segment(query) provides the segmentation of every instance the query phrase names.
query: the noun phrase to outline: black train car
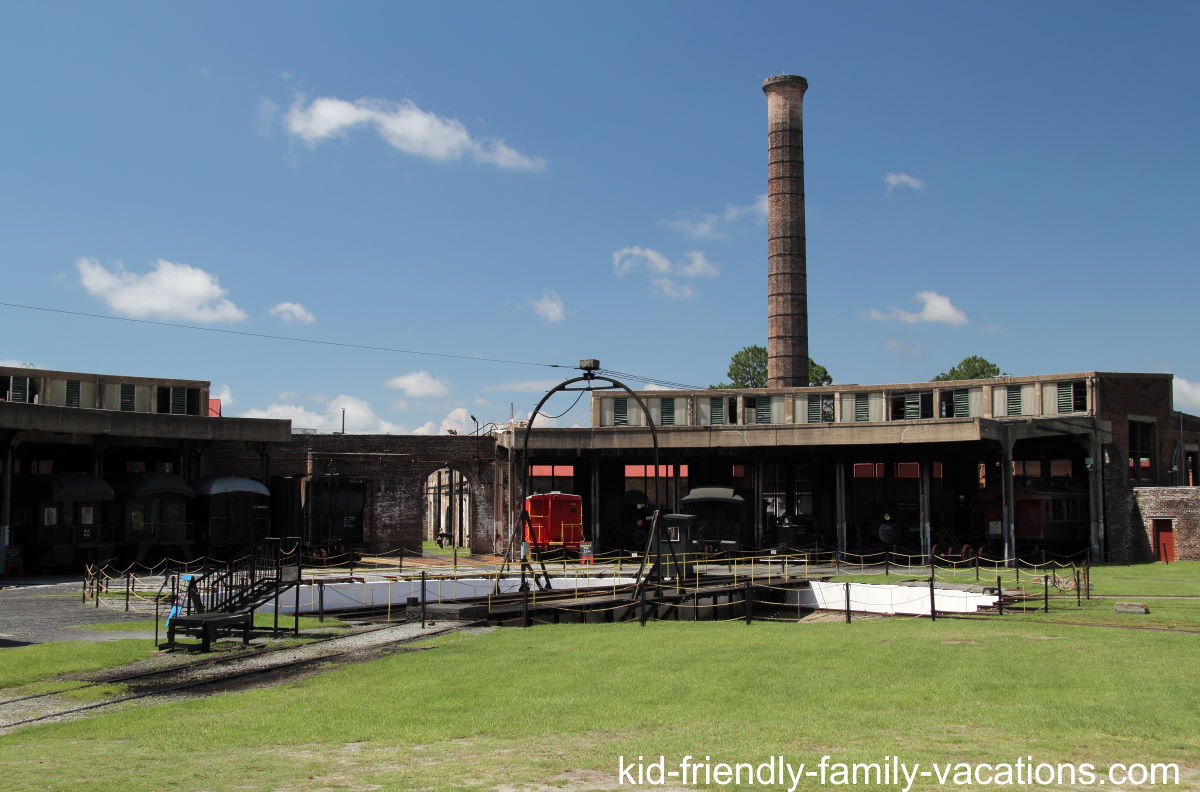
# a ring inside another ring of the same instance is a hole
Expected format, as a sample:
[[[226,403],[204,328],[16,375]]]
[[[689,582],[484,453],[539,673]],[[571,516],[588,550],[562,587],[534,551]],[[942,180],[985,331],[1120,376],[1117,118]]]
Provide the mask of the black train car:
[[[110,522],[123,527],[123,550],[121,554],[124,558],[144,563],[153,563],[164,558],[175,560],[189,560],[194,555],[195,527],[190,518],[190,507],[196,496],[195,490],[176,474],[161,472],[117,473],[107,478],[116,495],[116,501],[109,505]]]
[[[733,489],[722,487],[700,487],[692,490],[680,500],[681,511],[696,517],[696,535],[706,552],[734,552],[754,547],[753,530],[744,498],[736,494]]]
[[[224,476],[195,479],[190,483],[197,496],[194,506],[197,550],[216,560],[229,560],[247,552],[270,534],[271,516],[271,493],[264,484],[249,478]]]
[[[113,487],[103,479],[84,473],[53,473],[18,476],[13,478],[12,544],[23,568],[30,571],[78,567],[113,557],[121,534],[120,525],[114,525],[109,517],[108,508],[116,499]]]

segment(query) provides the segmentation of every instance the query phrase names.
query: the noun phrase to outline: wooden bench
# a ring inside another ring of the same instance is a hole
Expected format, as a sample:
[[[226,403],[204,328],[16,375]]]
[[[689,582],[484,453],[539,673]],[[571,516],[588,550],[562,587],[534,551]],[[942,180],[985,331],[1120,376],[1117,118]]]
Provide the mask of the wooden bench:
[[[175,637],[177,630],[188,631],[199,631],[201,639],[201,649],[206,652],[211,650],[212,643],[220,631],[228,634],[240,628],[242,632],[242,644],[247,645],[250,639],[250,633],[253,626],[253,613],[237,614],[218,612],[174,616],[169,623],[166,647],[176,646]]]

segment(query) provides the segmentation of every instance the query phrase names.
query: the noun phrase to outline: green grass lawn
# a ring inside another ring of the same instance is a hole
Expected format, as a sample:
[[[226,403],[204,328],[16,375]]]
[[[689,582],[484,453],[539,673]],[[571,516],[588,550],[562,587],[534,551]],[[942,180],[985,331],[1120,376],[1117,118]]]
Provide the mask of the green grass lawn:
[[[1195,672],[1199,637],[1195,633],[1113,629],[1106,625],[1197,629],[1200,617],[1200,564],[1095,567],[1092,601],[1076,609],[1073,594],[1052,601],[1051,611],[982,620],[864,619],[851,623],[674,623],[544,626],[434,639],[435,651],[393,655],[272,688],[127,709],[74,722],[26,727],[0,738],[0,772],[6,790],[182,789],[315,792],[350,789],[546,792],[556,789],[617,789],[617,757],[713,757],[714,761],[760,762],[775,754],[813,763],[827,753],[839,761],[877,762],[897,754],[906,761],[1011,762],[1026,755],[1048,762],[1178,762],[1183,769],[1181,789],[1200,789],[1200,676]],[[86,647],[111,654],[100,664],[67,644],[0,651],[0,685],[32,683],[56,673],[114,665],[152,652],[146,641],[113,641]],[[1136,600],[1150,588],[1150,616],[1119,616],[1111,611],[1116,598]],[[798,789],[825,789],[809,778]]]
[[[453,558],[455,552],[455,548],[448,544],[443,547],[439,547],[435,541],[422,541],[422,555],[426,557],[442,557],[444,556]],[[465,558],[471,556],[470,549],[463,547],[459,547],[457,553],[460,558]]]
[[[79,673],[124,665],[149,656],[156,651],[152,641],[141,639],[125,639],[109,641],[87,642],[52,642],[0,649],[0,688],[11,688],[48,679],[59,675]],[[0,695],[8,699],[10,691]]]
[[[1028,754],[1049,761],[1179,761],[1192,775],[1183,788],[1196,788],[1200,761],[1200,680],[1194,672],[1197,636],[1084,628],[1014,621],[875,619],[846,624],[673,623],[543,626],[440,641],[435,651],[395,655],[270,689],[133,709],[71,723],[29,727],[0,739],[0,766],[7,789],[233,790],[426,789],[494,790],[505,784],[547,783],[568,773],[594,771],[615,780],[617,756],[708,756],[727,761],[761,761],[774,753],[814,762],[824,753],[845,761],[876,761],[897,753],[909,761],[1011,761]],[[95,762],[95,756],[120,757],[120,761]]]

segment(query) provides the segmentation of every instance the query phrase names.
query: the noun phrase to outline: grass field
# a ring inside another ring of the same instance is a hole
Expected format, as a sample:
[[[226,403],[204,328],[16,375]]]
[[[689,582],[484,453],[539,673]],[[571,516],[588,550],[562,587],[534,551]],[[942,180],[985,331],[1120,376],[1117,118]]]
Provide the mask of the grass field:
[[[840,761],[878,761],[895,754],[907,761],[1010,762],[1029,754],[1039,761],[1180,763],[1183,789],[1200,789],[1200,676],[1195,672],[1198,635],[1051,624],[1019,617],[1001,620],[866,619],[852,623],[672,623],[546,626],[443,639],[434,651],[394,655],[273,688],[126,710],[70,723],[30,727],[0,738],[0,769],[6,790],[79,789],[164,790],[492,790],[498,792],[617,789],[617,757],[709,756],[722,761],[758,762],[776,754],[814,763],[825,753]],[[1147,581],[1164,577],[1152,568],[1144,573]],[[1182,609],[1200,607],[1200,601],[1182,600]],[[819,789],[814,779],[799,789]]]
[[[455,547],[448,544],[440,548],[436,541],[422,541],[422,555],[426,557],[448,557],[452,558],[455,554]],[[470,556],[471,552],[469,548],[461,547],[457,547],[457,555],[461,558],[466,558]]]

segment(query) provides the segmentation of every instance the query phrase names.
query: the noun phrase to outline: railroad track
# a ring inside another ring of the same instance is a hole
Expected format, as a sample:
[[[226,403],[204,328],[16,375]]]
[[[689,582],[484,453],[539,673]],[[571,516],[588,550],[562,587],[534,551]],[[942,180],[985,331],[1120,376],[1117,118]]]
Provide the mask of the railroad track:
[[[304,645],[252,651],[220,658],[214,658],[91,682],[81,687],[68,688],[0,701],[0,709],[10,705],[105,684],[140,683],[157,676],[180,675],[227,664],[233,666],[226,671],[184,680],[174,684],[168,682],[144,691],[122,695],[101,701],[11,721],[0,721],[0,732],[39,722],[52,720],[132,701],[220,686],[257,676],[302,671],[307,667],[354,655],[423,651],[431,647],[408,647],[404,644],[458,631],[481,624],[477,622],[456,622],[447,626],[404,635],[395,639],[363,642],[363,637],[389,630],[395,630],[406,625],[390,625],[322,639]],[[345,649],[337,650],[329,644],[352,642]],[[279,655],[294,656],[274,663],[269,658]],[[321,651],[322,647],[335,649],[335,651]]]

